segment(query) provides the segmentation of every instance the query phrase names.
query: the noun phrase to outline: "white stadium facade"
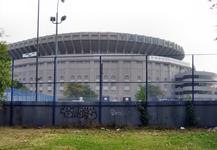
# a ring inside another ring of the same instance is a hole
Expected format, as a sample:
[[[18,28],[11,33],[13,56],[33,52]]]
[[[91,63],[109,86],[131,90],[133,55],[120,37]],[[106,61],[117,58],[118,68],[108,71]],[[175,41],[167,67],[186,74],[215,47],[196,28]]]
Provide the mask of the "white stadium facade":
[[[103,66],[103,86],[102,95],[108,97],[112,101],[119,101],[123,99],[123,97],[131,97],[132,100],[135,100],[135,95],[138,90],[140,85],[144,85],[146,81],[146,55],[148,55],[148,66],[148,77],[147,77],[149,84],[153,84],[160,87],[161,91],[163,91],[165,98],[172,98],[176,97],[175,84],[171,83],[175,80],[175,75],[182,73],[191,71],[191,65],[182,61],[185,55],[182,47],[172,42],[157,38],[140,35],[122,33],[102,32],[81,32],[77,33],[68,33],[58,35],[57,79],[58,83],[57,94],[59,99],[65,99],[64,92],[65,88],[64,84],[69,82],[73,83],[76,82],[89,85],[91,89],[98,94],[99,92],[99,59],[101,55]],[[36,71],[36,58],[32,57],[24,58],[27,54],[36,53],[36,38],[34,38],[14,43],[9,45],[9,53],[15,59],[14,78],[20,82],[26,84],[29,90],[35,91]],[[38,83],[38,92],[52,96],[53,92],[54,69],[53,64],[54,66],[55,35],[50,35],[39,38],[39,44]]]

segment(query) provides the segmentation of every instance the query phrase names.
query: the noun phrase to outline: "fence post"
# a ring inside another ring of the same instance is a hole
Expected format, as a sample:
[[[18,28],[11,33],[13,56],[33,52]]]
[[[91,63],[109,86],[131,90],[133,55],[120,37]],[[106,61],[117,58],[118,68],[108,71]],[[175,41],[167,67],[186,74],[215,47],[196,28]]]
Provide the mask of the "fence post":
[[[40,9],[39,11],[40,7],[40,0],[38,0],[38,5],[37,9],[38,7],[37,16],[37,38],[36,42],[37,40],[36,46],[37,44],[36,57],[36,81],[35,88],[36,86],[35,95],[36,93],[35,98],[36,103],[38,100],[38,78],[39,80],[38,75],[38,64],[39,50],[39,21],[40,21],[39,19],[40,15],[39,17],[40,13],[39,15]]]
[[[102,101],[102,97],[103,83],[103,68],[102,59],[100,55],[99,60],[100,58],[99,65],[99,122],[100,126],[102,122],[101,120],[102,106],[101,105]]]
[[[12,58],[11,74],[11,94],[10,109],[10,123],[9,121],[11,127],[13,124],[13,105],[14,91],[14,58]]]
[[[146,94],[146,98],[145,96],[146,101],[146,105],[148,101],[148,55],[146,55],[146,92],[145,90]]]
[[[38,99],[38,52],[37,50],[36,59],[36,75],[35,82],[36,80],[35,85],[35,89],[36,87],[35,94],[35,100],[37,103]]]
[[[192,100],[194,103],[194,68],[195,70],[194,65],[194,55],[192,53]]]
[[[54,56],[54,73],[53,88],[53,97],[52,112],[52,125],[55,125],[55,110],[56,104],[57,90],[56,91],[57,87],[56,89],[57,84],[56,86],[57,76],[57,56]]]

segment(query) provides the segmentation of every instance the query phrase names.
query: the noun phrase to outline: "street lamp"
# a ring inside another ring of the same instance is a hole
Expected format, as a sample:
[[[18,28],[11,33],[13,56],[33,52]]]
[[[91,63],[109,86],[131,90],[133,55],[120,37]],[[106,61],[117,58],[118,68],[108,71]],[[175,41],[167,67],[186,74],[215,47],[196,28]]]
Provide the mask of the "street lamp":
[[[53,94],[53,117],[52,124],[55,125],[55,106],[57,98],[57,87],[56,83],[57,79],[57,63],[58,47],[58,24],[61,24],[66,18],[66,16],[65,15],[61,17],[60,23],[59,21],[58,14],[59,4],[59,0],[57,0],[57,4],[56,17],[50,17],[50,21],[54,24],[56,25],[55,43],[54,61],[54,79]],[[65,0],[61,0],[61,2],[65,2]]]

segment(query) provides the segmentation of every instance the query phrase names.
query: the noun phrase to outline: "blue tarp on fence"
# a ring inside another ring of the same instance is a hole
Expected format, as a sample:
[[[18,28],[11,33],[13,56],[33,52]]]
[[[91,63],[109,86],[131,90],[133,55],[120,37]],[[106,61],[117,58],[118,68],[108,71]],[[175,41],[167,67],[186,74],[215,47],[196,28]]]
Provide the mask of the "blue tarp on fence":
[[[35,101],[35,94],[37,93],[30,91],[26,90],[14,89],[13,90],[13,101]],[[38,101],[51,101],[53,100],[53,96],[45,95],[47,94],[38,93]],[[11,99],[11,89],[8,89],[5,91],[5,95],[6,101],[10,101]]]

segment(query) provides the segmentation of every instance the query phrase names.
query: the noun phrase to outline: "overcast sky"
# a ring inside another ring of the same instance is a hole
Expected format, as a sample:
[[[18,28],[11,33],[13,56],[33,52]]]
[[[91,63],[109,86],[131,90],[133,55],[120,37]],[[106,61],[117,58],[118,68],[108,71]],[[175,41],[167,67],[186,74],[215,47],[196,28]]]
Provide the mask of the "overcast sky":
[[[213,53],[217,54],[217,41],[213,41],[217,34],[217,26],[217,10],[213,10],[209,9],[211,5],[207,0],[66,0],[65,3],[60,3],[59,12],[60,15],[66,15],[67,17],[66,21],[59,26],[59,33],[94,31],[99,32],[120,32],[145,35],[162,38],[176,43],[182,46],[187,54],[196,53],[196,54]],[[0,28],[3,28],[8,36],[3,39],[10,43],[36,37],[37,9],[37,0],[0,0]],[[54,16],[56,9],[56,0],[41,0],[40,15],[40,36],[55,34],[55,27],[49,20],[50,16]],[[197,67],[201,70],[213,71],[217,69],[213,69],[216,65],[217,56],[207,57],[209,56],[195,56]],[[208,60],[213,60],[207,63]]]

